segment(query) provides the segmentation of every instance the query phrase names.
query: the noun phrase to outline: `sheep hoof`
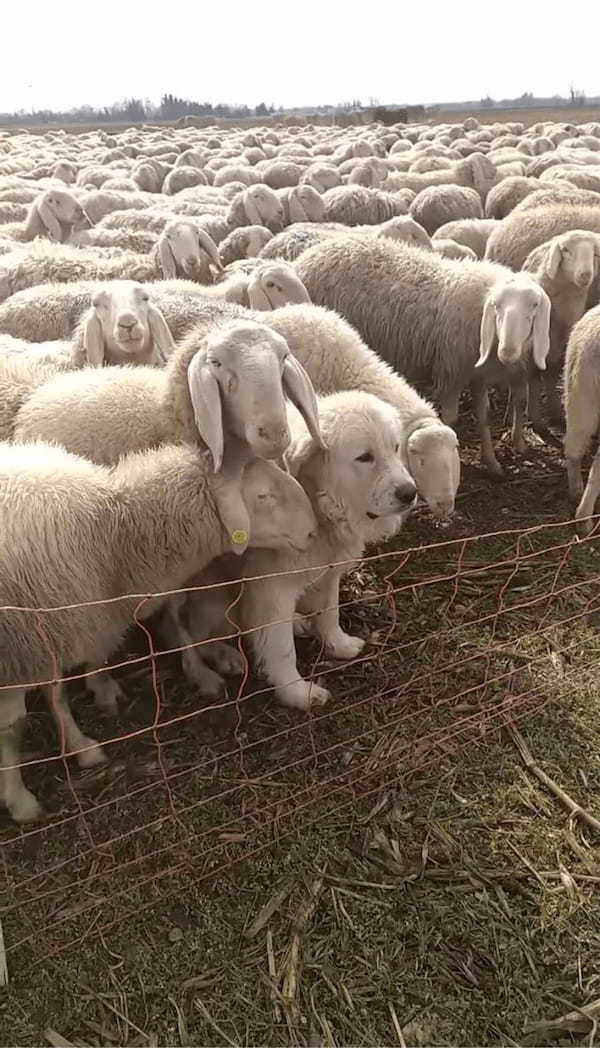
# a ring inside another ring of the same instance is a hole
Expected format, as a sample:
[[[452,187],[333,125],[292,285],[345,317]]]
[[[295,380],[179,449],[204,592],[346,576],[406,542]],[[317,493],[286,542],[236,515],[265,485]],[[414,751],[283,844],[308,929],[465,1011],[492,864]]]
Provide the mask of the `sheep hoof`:
[[[503,478],[505,474],[503,468],[497,460],[484,462],[483,464],[487,470],[491,475],[499,478]]]
[[[582,539],[586,538],[590,535],[592,531],[594,526],[593,521],[584,519],[576,521],[575,527],[577,536]]]
[[[365,646],[365,642],[362,638],[352,636],[340,631],[340,634],[332,642],[328,641],[327,646],[328,650],[334,658],[342,660],[348,659],[352,659],[358,656]]]
[[[88,769],[107,762],[107,758],[102,747],[96,740],[84,736],[81,740],[82,746],[88,747],[76,756],[81,769]]]
[[[45,812],[33,794],[24,786],[10,799],[5,799],[6,806],[13,820],[18,823],[22,823],[34,821],[42,817]]]

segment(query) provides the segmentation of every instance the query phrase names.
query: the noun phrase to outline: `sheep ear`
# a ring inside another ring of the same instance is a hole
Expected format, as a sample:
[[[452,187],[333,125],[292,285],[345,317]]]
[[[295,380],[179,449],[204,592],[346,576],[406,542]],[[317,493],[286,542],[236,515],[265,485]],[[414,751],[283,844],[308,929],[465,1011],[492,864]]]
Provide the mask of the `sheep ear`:
[[[160,356],[165,363],[175,348],[175,344],[170,331],[162,313],[156,306],[149,304],[148,309],[148,320],[150,332],[154,343],[159,352]]]
[[[486,299],[481,322],[480,333],[480,339],[479,358],[475,366],[480,367],[486,363],[491,354],[496,334],[496,319],[495,310],[492,300]]]
[[[188,367],[188,384],[196,425],[200,435],[208,447],[212,455],[215,473],[219,472],[223,463],[224,443],[221,397],[220,388],[207,362],[205,352],[200,350],[193,357]]]
[[[549,253],[548,260],[547,269],[549,277],[552,279],[556,278],[562,259],[562,255],[559,243],[556,241],[552,246]]]
[[[85,352],[85,358],[88,365],[95,367],[102,367],[105,361],[104,345],[103,334],[100,320],[92,308],[89,313],[84,325],[83,336],[83,344]]]
[[[263,225],[262,217],[254,201],[250,195],[246,193],[244,196],[244,210],[250,224],[257,225]]]
[[[197,229],[199,245],[200,249],[205,251],[211,262],[220,273],[224,270],[221,262],[216,244],[207,232],[202,229]]]
[[[262,285],[260,274],[256,270],[250,277],[247,289],[249,304],[251,309],[262,311],[270,311],[273,307]]]
[[[37,209],[39,217],[46,229],[51,239],[57,242],[61,242],[62,238],[62,232],[60,224],[49,205],[44,201],[37,203]]]
[[[533,357],[535,365],[541,370],[546,370],[546,361],[550,347],[550,339],[549,335],[551,306],[548,296],[542,291],[537,308],[533,325]]]
[[[326,446],[321,435],[316,395],[311,381],[308,374],[300,363],[293,355],[289,354],[284,362],[282,378],[283,390],[302,415],[307,426],[309,432],[320,448],[324,449]]]
[[[158,253],[160,265],[165,279],[174,279],[177,275],[175,258],[167,237],[163,235],[158,242]]]

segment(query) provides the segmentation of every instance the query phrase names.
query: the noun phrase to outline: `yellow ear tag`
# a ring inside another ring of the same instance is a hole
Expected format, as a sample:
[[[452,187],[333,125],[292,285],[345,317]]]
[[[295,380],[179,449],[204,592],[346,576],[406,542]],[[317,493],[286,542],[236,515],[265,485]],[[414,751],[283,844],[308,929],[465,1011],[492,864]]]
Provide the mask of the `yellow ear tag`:
[[[243,529],[237,529],[232,531],[230,537],[233,544],[238,545],[242,545],[248,543],[248,532]]]

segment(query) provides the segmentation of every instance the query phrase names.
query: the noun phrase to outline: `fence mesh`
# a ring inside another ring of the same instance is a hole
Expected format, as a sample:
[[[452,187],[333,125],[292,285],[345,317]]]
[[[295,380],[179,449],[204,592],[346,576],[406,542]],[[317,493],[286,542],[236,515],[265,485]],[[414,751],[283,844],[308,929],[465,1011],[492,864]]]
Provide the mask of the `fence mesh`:
[[[435,775],[467,744],[481,745],[486,736],[560,698],[563,689],[581,686],[596,676],[600,653],[594,622],[600,600],[594,536],[579,542],[564,524],[546,523],[523,530],[505,530],[365,556],[342,586],[340,611],[344,628],[369,639],[362,655],[346,663],[331,662],[316,640],[297,641],[300,671],[333,692],[330,704],[302,713],[279,706],[264,682],[254,679],[247,661],[242,679],[228,680],[229,694],[220,702],[205,702],[181,675],[180,649],[164,649],[152,621],[143,621],[144,606],[152,595],[140,595],[126,648],[101,672],[114,672],[125,692],[116,721],[100,715],[85,690],[85,674],[66,676],[77,720],[88,734],[103,741],[108,764],[83,773],[56,728],[43,696],[32,693],[23,762],[25,780],[48,811],[43,822],[20,828],[0,814],[2,909],[7,956],[18,949],[24,958],[42,937],[48,958],[94,936],[106,943],[113,928],[179,890],[182,878],[205,882],[289,836],[324,823],[343,811],[362,819],[391,791],[410,791],[421,774]],[[29,609],[33,627],[43,639],[50,609]],[[243,653],[242,637],[232,624],[229,640]]]

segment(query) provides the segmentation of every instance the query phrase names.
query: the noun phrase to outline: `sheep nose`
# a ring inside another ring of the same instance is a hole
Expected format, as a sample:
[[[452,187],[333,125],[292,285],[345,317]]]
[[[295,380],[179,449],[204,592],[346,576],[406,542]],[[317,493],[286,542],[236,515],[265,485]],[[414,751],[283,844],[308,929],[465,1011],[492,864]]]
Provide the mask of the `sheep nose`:
[[[417,494],[416,487],[412,484],[406,484],[404,485],[400,485],[395,488],[395,497],[398,503],[403,506],[410,506],[414,501]]]
[[[127,317],[123,318],[120,318],[118,322],[119,327],[129,331],[135,327],[137,322],[136,318]]]
[[[260,439],[275,444],[279,444],[287,437],[288,433],[286,426],[276,426],[270,427],[262,425],[264,426],[259,426],[257,431]]]

